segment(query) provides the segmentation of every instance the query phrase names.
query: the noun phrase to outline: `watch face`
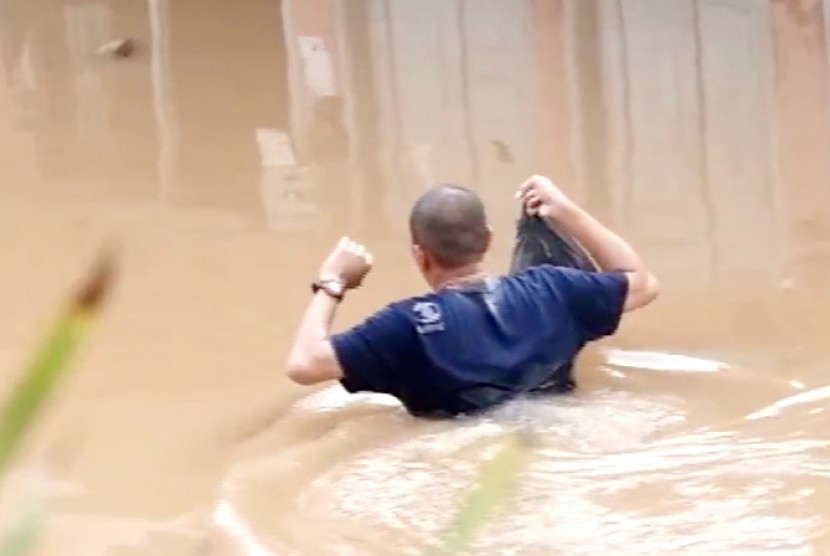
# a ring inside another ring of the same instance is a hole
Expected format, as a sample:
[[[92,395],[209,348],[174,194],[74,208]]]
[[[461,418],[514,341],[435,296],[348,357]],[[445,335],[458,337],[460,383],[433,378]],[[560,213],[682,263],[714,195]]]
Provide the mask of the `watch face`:
[[[342,296],[344,292],[344,284],[339,280],[329,279],[331,280],[324,280],[320,282],[320,287],[330,294],[337,297]]]
[[[336,295],[340,295],[343,293],[344,287],[342,282],[334,280],[325,282],[325,286],[333,293]]]
[[[323,279],[312,283],[312,290],[315,294],[321,290],[331,296],[341,300],[345,293],[345,285],[343,281],[338,279]]]

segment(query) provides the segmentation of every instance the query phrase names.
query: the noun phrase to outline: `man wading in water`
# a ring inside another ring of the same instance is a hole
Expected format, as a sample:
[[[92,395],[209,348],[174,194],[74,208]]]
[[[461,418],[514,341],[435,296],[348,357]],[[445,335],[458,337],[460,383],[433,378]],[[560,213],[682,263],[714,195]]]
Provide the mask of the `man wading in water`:
[[[364,247],[344,237],[324,262],[313,288],[314,294],[297,334],[286,365],[289,378],[306,385],[337,379],[350,392],[368,391],[390,394],[398,398],[414,416],[448,416],[478,412],[520,395],[572,390],[572,362],[586,343],[615,333],[623,313],[643,307],[658,297],[658,283],[631,246],[566,197],[549,179],[536,175],[521,185],[517,194],[524,208],[517,226],[517,241],[508,277],[489,276],[481,265],[491,239],[483,205],[477,194],[458,186],[440,185],[425,192],[414,205],[410,218],[413,256],[432,293],[391,304],[352,329],[330,336],[330,325],[337,306],[346,291],[358,287],[372,266],[372,256]]]

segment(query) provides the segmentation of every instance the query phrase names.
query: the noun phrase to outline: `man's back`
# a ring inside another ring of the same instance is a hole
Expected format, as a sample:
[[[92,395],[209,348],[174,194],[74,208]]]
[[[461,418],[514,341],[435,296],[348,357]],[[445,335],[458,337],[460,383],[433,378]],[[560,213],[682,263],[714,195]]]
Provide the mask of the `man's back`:
[[[451,415],[480,411],[520,394],[537,391],[565,391],[572,387],[569,364],[585,343],[614,332],[618,326],[626,295],[627,280],[622,273],[593,273],[544,265],[512,276],[492,279],[460,288],[450,288],[390,305],[356,328],[331,339],[343,372],[342,383],[347,390],[383,392],[396,396],[416,415]]]
[[[311,288],[315,293],[299,327],[287,361],[287,376],[301,385],[339,379],[348,391],[371,391],[392,394],[402,401],[410,412],[417,415],[452,415],[477,412],[526,392],[570,389],[572,361],[587,342],[615,332],[623,312],[643,308],[657,297],[660,285],[631,246],[569,199],[551,180],[535,175],[520,185],[516,195],[524,211],[517,225],[517,237],[509,277],[490,279],[483,263],[492,238],[482,201],[473,191],[456,185],[438,185],[421,194],[410,212],[410,249],[415,263],[433,293],[392,304],[346,332],[331,337],[330,326],[336,308],[347,290],[359,287],[372,265],[372,257],[365,247],[344,236],[327,258]]]

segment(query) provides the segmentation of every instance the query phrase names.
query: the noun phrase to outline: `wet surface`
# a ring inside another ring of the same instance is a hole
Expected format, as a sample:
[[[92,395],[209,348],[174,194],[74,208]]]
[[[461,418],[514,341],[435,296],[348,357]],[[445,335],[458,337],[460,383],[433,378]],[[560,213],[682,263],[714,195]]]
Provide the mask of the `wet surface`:
[[[72,286],[106,240],[117,240],[123,255],[121,280],[89,350],[39,426],[6,488],[2,514],[44,482],[53,500],[42,555],[145,555],[391,554],[418,551],[433,542],[501,432],[530,425],[536,440],[517,493],[476,540],[476,554],[819,554],[830,550],[830,454],[827,284],[830,266],[830,68],[825,41],[829,2],[716,0],[522,1],[481,0],[220,2],[0,0],[0,306],[0,364],[8,383]],[[586,352],[578,365],[579,392],[574,396],[516,403],[484,419],[459,422],[417,422],[384,396],[347,396],[336,387],[313,391],[288,384],[280,367],[318,264],[339,234],[348,233],[372,247],[378,266],[368,281],[343,307],[336,326],[345,327],[387,302],[424,289],[409,260],[405,223],[410,201],[431,183],[453,181],[472,186],[486,199],[497,238],[489,264],[496,272],[507,268],[512,240],[514,186],[530,173],[547,173],[638,247],[664,282],[660,303],[628,319],[619,335]],[[134,40],[128,56],[113,55],[112,41]]]

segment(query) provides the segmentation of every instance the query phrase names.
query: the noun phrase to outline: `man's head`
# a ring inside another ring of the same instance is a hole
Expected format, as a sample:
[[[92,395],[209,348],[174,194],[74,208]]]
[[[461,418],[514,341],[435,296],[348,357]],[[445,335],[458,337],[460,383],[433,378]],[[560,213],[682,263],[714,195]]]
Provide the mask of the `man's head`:
[[[491,232],[488,226],[482,200],[473,192],[458,185],[438,185],[427,190],[415,203],[410,214],[410,226],[413,254],[417,264],[429,284],[435,287],[442,277],[473,267],[481,262],[490,244]]]

